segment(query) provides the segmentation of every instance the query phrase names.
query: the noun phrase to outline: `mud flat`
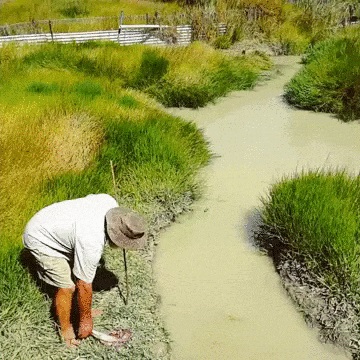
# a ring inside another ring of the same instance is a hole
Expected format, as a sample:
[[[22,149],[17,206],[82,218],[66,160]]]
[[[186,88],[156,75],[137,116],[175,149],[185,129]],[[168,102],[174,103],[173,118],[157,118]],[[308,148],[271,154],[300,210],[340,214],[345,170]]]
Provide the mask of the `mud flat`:
[[[259,86],[253,91],[236,92],[212,105],[199,110],[172,109],[172,113],[197,123],[211,144],[213,152],[217,155],[203,173],[206,191],[202,200],[196,203],[194,211],[184,216],[161,236],[154,267],[166,325],[174,341],[172,345],[174,359],[190,359],[301,360],[349,359],[349,355],[342,350],[318,340],[318,331],[307,326],[301,314],[285,291],[270,259],[257,251],[253,245],[253,232],[258,221],[257,209],[260,205],[259,197],[266,194],[270,185],[282,177],[303,169],[335,167],[345,168],[351,172],[357,172],[360,152],[360,125],[356,123],[344,124],[331,116],[292,109],[282,101],[283,85],[301,68],[298,57],[276,57],[275,61],[280,72],[274,79]]]

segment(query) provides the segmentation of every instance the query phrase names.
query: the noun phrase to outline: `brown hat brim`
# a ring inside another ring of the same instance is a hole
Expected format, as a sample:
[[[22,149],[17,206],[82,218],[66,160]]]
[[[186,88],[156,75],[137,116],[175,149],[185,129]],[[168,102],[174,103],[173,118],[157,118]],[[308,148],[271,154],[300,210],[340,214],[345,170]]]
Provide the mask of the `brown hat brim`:
[[[119,247],[130,250],[137,250],[145,247],[147,241],[146,224],[145,220],[138,214],[130,209],[123,207],[117,207],[108,211],[105,216],[106,222],[106,229],[108,236],[113,243]]]

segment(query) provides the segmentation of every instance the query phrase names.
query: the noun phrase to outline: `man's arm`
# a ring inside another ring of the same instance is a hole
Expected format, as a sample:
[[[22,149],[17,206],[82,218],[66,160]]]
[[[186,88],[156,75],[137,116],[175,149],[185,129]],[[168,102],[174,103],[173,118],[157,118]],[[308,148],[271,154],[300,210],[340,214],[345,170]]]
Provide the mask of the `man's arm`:
[[[75,287],[71,288],[59,288],[56,293],[54,299],[54,304],[61,330],[61,334],[66,343],[67,347],[72,347],[80,344],[75,338],[75,334],[70,320],[71,312],[71,307],[73,294],[75,290]]]
[[[91,335],[93,328],[93,324],[91,311],[92,301],[92,283],[87,283],[82,280],[77,280],[76,284],[77,292],[77,301],[79,312],[80,319],[79,326],[78,336],[80,339],[85,338]]]

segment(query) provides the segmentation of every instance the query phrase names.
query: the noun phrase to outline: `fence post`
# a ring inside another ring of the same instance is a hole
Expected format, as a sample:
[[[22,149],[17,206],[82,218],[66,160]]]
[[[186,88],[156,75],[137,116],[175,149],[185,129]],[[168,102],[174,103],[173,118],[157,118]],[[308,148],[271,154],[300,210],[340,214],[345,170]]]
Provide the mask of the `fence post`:
[[[146,13],[146,24],[149,24],[149,15],[150,14]]]
[[[117,41],[119,42],[120,37],[121,29],[123,22],[124,17],[124,13],[125,12],[121,11],[119,19],[119,23],[118,34]]]
[[[155,10],[154,17],[154,21],[153,19],[154,26],[156,24],[159,16],[159,13],[156,11]]]
[[[54,41],[53,35],[52,24],[51,20],[49,20],[49,28],[51,36],[52,41]]]

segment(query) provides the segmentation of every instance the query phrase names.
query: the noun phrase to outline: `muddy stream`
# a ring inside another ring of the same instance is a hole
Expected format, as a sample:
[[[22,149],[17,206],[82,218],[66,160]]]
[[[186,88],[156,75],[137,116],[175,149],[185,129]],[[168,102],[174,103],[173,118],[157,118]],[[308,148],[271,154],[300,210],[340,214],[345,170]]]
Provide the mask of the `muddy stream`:
[[[280,72],[276,77],[250,91],[236,92],[200,110],[173,109],[169,112],[194,122],[202,129],[216,156],[202,174],[206,189],[202,199],[195,203],[194,211],[184,216],[161,235],[154,266],[165,322],[173,340],[172,349],[173,359],[198,360],[234,359],[249,360],[324,360],[348,358],[342,351],[328,344],[318,342],[317,330],[309,328],[283,288],[270,259],[260,254],[252,245],[252,235],[258,218],[257,211],[260,205],[260,197],[266,195],[270,185],[282,177],[304,169],[336,167],[345,167],[351,172],[359,170],[358,160],[360,156],[360,124],[356,122],[348,124],[342,123],[330,115],[297,110],[288,107],[282,99],[284,85],[301,67],[298,57],[278,57],[274,59]]]

